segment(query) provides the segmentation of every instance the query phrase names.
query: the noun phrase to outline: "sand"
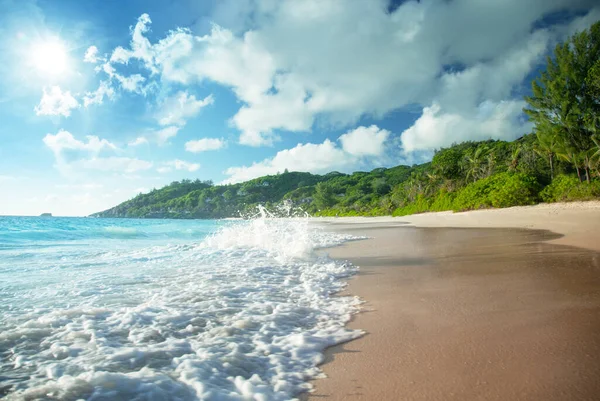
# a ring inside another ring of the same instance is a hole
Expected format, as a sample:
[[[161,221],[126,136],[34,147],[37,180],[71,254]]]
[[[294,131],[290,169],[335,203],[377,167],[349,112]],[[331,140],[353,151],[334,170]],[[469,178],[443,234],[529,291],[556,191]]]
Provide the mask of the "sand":
[[[350,260],[361,267],[361,273],[351,280],[345,293],[360,296],[365,302],[362,312],[348,325],[368,332],[363,338],[328,349],[323,369],[328,378],[314,381],[315,391],[302,399],[354,400],[600,400],[600,252],[600,202],[592,202],[472,212],[456,214],[438,213],[399,218],[339,219],[327,221],[328,228],[370,236],[368,240],[351,242],[328,251],[332,257]],[[491,227],[523,227],[530,228],[495,228]]]

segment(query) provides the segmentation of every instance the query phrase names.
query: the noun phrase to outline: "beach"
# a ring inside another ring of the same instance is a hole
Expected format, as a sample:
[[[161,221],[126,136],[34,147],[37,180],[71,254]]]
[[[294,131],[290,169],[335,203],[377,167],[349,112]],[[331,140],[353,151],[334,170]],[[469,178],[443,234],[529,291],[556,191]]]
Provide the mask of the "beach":
[[[600,347],[600,201],[455,213],[435,213],[395,218],[323,219],[319,222],[329,230],[367,236],[368,240],[354,241],[326,251],[331,257],[350,261],[360,267],[360,273],[351,280],[342,295],[357,295],[363,300],[362,310],[349,324],[349,328],[365,330],[366,334],[359,339],[329,348],[322,369],[328,378],[314,381],[314,392],[304,395],[303,399],[352,400],[596,400],[600,392],[600,363],[597,359]]]

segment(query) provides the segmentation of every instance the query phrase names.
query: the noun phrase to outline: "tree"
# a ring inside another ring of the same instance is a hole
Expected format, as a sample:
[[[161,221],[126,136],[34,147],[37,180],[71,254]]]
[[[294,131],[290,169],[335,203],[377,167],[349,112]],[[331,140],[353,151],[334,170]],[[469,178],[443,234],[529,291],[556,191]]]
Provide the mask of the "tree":
[[[377,178],[372,182],[373,190],[376,194],[380,195],[384,195],[390,192],[391,188],[391,187],[387,182],[385,178]]]
[[[478,146],[475,150],[470,152],[465,156],[464,161],[463,169],[465,176],[466,180],[472,179],[473,183],[483,176],[487,170],[486,162],[487,150],[484,146]]]
[[[594,135],[593,134],[592,139],[594,143],[594,148],[592,149],[592,153],[591,157],[595,164],[596,175],[597,174],[600,178],[600,135]]]
[[[600,57],[600,22],[596,22],[587,30],[576,34],[569,38],[562,44],[556,46],[553,57],[548,57],[546,69],[532,84],[532,96],[525,97],[529,107],[524,109],[535,125],[535,129],[544,133],[552,132],[559,133],[563,144],[562,158],[573,164],[578,170],[578,176],[582,179],[579,169],[583,168],[589,182],[589,164],[581,161],[586,159],[586,154],[591,147],[593,142],[591,137],[593,133],[589,128],[588,116],[597,116],[600,112],[600,103],[597,96],[598,70],[598,61]]]
[[[519,157],[521,152],[523,148],[520,144],[515,144],[512,149],[511,151],[510,158],[508,164],[508,170],[512,172],[516,171],[519,163]]]
[[[332,189],[326,182],[321,182],[316,185],[316,188],[314,198],[315,205],[320,209],[326,209],[332,206],[336,203],[335,195]]]
[[[452,146],[452,147],[440,150],[436,152],[432,160],[432,166],[443,178],[450,179],[458,179],[461,175],[461,164],[463,157],[463,152],[456,146]]]
[[[534,151],[541,156],[548,159],[550,170],[551,180],[555,179],[554,178],[554,158],[557,153],[561,150],[561,144],[560,137],[558,133],[549,129],[544,131],[540,130],[536,132],[537,143],[534,146]]]

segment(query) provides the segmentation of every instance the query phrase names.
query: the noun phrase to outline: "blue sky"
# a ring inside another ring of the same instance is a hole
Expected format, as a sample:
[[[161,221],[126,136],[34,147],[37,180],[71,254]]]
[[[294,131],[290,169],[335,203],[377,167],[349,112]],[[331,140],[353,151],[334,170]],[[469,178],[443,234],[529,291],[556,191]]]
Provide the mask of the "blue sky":
[[[530,79],[555,43],[600,19],[600,9],[587,0],[474,0],[389,2],[385,0],[292,0],[150,1],[0,0],[0,214],[28,214],[85,215],[108,208],[139,193],[184,178],[212,179],[215,183],[237,182],[286,169],[324,173],[334,170],[347,172],[426,161],[434,149],[462,140],[496,138],[511,140],[532,130],[521,110]]]

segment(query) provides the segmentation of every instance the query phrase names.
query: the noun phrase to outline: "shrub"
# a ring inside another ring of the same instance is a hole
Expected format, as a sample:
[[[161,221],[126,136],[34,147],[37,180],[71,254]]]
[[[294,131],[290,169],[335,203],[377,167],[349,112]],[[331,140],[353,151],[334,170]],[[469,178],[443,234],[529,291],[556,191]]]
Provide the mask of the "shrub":
[[[429,207],[430,205],[429,201],[422,195],[419,195],[415,201],[415,202],[406,205],[398,208],[393,211],[392,216],[404,216],[414,214],[422,213],[430,211]]]
[[[590,200],[600,197],[600,181],[593,181],[590,183],[584,182],[580,182],[577,177],[568,175],[558,175],[540,194],[544,202],[550,202],[572,201],[583,200]]]
[[[455,211],[493,207],[505,207],[535,204],[539,199],[539,192],[541,188],[539,184],[535,178],[523,173],[512,173],[507,172],[494,175],[470,184],[459,192],[454,201],[453,208]]]
[[[446,191],[445,189],[441,189],[436,195],[431,204],[430,209],[432,211],[445,211],[452,210],[454,201],[456,194],[451,192]]]

